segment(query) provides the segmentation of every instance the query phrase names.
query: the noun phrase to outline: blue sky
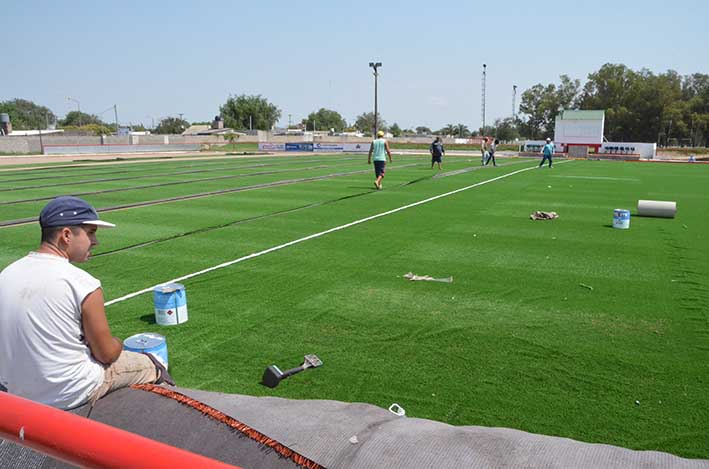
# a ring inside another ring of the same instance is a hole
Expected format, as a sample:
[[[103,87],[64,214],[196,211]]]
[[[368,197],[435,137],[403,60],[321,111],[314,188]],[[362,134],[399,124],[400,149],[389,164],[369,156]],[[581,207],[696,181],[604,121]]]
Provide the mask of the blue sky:
[[[403,128],[424,125],[436,129],[450,123],[463,123],[474,129],[481,125],[481,64],[487,63],[486,123],[512,114],[512,85],[518,85],[518,94],[537,83],[558,83],[560,73],[582,80],[606,63],[622,63],[633,69],[647,68],[657,74],[672,68],[681,74],[709,73],[709,4],[706,0],[648,1],[599,0],[581,7],[579,2],[550,0],[538,2],[503,0],[483,4],[461,1],[356,2],[310,1],[211,2],[155,1],[8,1],[0,8],[0,100],[24,98],[48,107],[61,117],[77,107],[67,96],[80,100],[82,112],[97,114],[117,104],[120,124],[157,122],[161,117],[182,115],[189,121],[210,121],[230,94],[261,94],[283,111],[280,123],[297,122],[322,106],[339,111],[348,122],[373,108],[373,77],[367,63],[381,61],[379,84],[379,109],[382,118]],[[113,121],[112,109],[100,116],[107,121]]]

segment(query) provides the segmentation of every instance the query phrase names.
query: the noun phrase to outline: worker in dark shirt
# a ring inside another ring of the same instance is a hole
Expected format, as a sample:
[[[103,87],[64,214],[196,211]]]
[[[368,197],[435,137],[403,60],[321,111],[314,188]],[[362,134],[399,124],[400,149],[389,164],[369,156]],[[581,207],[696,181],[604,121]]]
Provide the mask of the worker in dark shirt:
[[[443,144],[440,137],[436,137],[436,138],[433,142],[430,147],[430,152],[432,157],[431,164],[431,170],[436,162],[438,165],[438,169],[441,170],[442,168],[442,158],[445,153],[445,148],[444,150]]]

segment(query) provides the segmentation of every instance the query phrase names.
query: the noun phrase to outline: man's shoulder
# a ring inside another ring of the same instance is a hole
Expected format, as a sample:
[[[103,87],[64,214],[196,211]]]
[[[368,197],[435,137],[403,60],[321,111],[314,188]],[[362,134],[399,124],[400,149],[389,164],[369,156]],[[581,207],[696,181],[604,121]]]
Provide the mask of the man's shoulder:
[[[18,277],[39,279],[58,278],[62,277],[84,281],[98,281],[95,277],[86,271],[74,265],[66,259],[55,256],[51,256],[34,252],[30,253],[7,266],[0,274],[0,276],[9,276]]]

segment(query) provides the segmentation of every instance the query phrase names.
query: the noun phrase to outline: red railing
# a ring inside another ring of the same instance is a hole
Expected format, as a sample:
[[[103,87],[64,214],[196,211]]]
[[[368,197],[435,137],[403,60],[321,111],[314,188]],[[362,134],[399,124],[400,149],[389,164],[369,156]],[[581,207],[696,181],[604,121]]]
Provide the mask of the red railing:
[[[236,467],[122,430],[4,392],[0,392],[0,437],[33,449],[68,463],[84,467],[99,468],[196,468],[223,469]]]

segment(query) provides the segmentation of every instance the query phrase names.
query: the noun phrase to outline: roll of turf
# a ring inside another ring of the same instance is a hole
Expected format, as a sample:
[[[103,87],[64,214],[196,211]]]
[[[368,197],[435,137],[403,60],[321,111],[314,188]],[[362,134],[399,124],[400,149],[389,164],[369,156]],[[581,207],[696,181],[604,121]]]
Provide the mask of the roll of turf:
[[[676,214],[677,209],[675,201],[638,200],[638,215],[646,217],[674,218]]]

